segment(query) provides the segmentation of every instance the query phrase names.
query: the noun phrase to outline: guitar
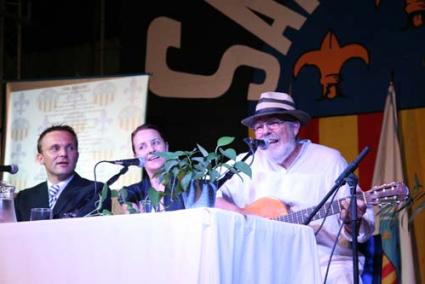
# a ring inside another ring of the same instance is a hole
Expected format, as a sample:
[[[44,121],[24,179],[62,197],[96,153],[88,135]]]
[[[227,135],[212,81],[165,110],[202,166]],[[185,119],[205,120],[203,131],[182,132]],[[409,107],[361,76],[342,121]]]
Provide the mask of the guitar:
[[[271,219],[290,223],[303,224],[315,207],[308,208],[295,212],[289,213],[287,207],[279,200],[267,197],[259,199],[242,209],[244,213],[251,214]],[[403,182],[392,182],[392,183],[376,186],[365,192],[357,193],[357,197],[362,199],[367,205],[380,206],[399,204],[407,199],[409,195],[409,189],[405,186]],[[348,197],[325,203],[320,210],[316,214],[311,221],[319,219],[339,213],[342,208],[340,202]]]

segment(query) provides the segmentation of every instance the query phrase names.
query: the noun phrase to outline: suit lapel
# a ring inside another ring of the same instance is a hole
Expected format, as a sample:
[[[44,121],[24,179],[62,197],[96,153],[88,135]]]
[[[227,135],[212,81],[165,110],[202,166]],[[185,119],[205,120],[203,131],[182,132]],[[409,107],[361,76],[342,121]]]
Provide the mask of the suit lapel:
[[[62,214],[63,213],[69,211],[67,210],[70,206],[72,207],[73,206],[73,202],[74,196],[78,194],[78,187],[79,187],[82,180],[82,179],[76,172],[74,176],[72,179],[64,189],[60,195],[53,209],[53,214],[56,216],[61,216]]]

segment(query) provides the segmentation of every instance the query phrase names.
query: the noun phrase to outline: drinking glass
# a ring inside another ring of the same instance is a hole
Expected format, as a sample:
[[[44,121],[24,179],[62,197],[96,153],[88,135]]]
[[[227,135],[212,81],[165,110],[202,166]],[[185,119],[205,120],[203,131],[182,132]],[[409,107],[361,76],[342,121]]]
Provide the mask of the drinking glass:
[[[45,220],[52,219],[52,212],[51,208],[32,208],[31,211],[30,219],[31,221],[40,220]]]
[[[150,200],[144,199],[146,200],[141,200],[139,203],[139,207],[140,213],[149,213],[153,212],[153,208],[151,200]]]
[[[16,218],[14,204],[14,193],[15,187],[8,185],[2,181],[0,181],[0,223],[13,222],[17,222]]]

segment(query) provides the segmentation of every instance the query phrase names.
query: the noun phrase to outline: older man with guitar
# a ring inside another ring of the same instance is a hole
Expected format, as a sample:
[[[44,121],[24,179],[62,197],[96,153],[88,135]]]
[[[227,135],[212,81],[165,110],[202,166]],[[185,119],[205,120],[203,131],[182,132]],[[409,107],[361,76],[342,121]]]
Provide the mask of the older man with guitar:
[[[282,219],[289,222],[301,223],[306,213],[297,213],[317,205],[334,185],[335,181],[347,166],[347,162],[337,150],[305,140],[299,140],[297,136],[301,126],[307,123],[310,118],[308,114],[295,108],[294,102],[290,96],[284,93],[268,92],[262,94],[257,104],[255,114],[242,120],[242,124],[253,129],[256,139],[261,139],[267,142],[265,149],[259,148],[251,158],[252,177],[242,176],[234,176],[221,186],[217,196],[216,207],[232,210],[245,214],[256,214],[267,218]],[[344,198],[350,196],[349,186],[342,186],[330,203],[337,208],[329,208],[330,213],[314,218],[310,225],[315,230],[323,279],[327,273],[326,283],[353,283],[353,271],[352,252],[350,246],[351,236],[349,200]],[[364,242],[371,236],[374,230],[374,224],[373,211],[366,204],[367,199],[357,198],[358,232],[357,242]],[[329,273],[326,272],[334,243],[337,243],[329,267]],[[359,269],[363,268],[364,256],[359,256]]]

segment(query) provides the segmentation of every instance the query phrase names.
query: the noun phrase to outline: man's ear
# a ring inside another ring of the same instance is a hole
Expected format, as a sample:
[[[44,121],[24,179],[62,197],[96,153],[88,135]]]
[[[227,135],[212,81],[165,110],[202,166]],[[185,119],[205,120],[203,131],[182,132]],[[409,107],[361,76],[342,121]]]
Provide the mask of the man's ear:
[[[36,158],[37,162],[41,165],[44,165],[44,158],[42,154],[41,153],[37,153]]]
[[[297,121],[292,123],[292,128],[294,135],[295,138],[299,133],[301,126],[300,122]]]
[[[168,142],[165,142],[165,151],[168,152],[169,148]]]

